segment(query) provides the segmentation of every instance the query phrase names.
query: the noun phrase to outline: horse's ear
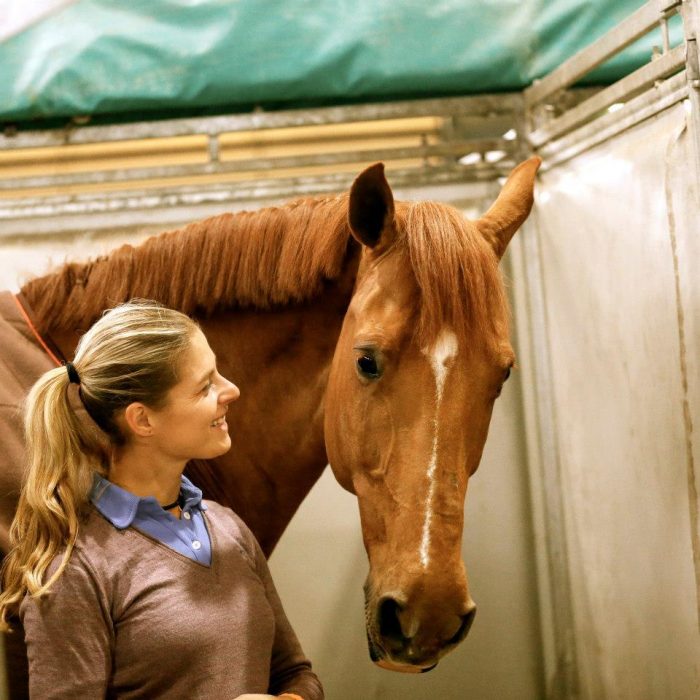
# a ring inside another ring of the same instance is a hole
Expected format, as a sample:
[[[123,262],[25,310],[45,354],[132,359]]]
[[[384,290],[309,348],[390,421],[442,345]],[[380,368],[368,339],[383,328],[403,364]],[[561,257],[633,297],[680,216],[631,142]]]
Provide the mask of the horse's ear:
[[[366,169],[358,175],[353,184],[350,191],[348,220],[352,234],[359,242],[371,248],[375,248],[379,243],[386,244],[389,237],[393,237],[394,207],[393,194],[384,174],[384,163],[376,163]]]
[[[487,212],[476,223],[477,227],[491,245],[500,260],[511,238],[526,219],[530,212],[534,201],[533,192],[536,173],[541,163],[541,159],[535,156],[519,164],[510,174],[497,199]]]

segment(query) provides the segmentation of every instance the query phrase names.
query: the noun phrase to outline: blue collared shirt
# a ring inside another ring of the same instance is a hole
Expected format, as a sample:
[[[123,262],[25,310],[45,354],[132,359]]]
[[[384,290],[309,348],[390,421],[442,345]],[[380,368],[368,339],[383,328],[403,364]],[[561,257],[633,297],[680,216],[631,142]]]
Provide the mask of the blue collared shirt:
[[[118,529],[125,529],[131,526],[181,554],[205,566],[211,566],[211,541],[202,513],[208,508],[202,501],[202,492],[183,475],[181,479],[181,495],[184,502],[180,519],[163,510],[153,495],[141,498],[121,488],[95,473],[90,499],[99,512]]]

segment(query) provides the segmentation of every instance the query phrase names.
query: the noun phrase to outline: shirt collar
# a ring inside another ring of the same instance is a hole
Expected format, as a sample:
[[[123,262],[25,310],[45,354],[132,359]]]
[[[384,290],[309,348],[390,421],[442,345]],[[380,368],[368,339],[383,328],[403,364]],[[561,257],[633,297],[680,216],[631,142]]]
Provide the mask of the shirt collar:
[[[157,517],[165,513],[153,495],[141,498],[118,486],[95,472],[89,499],[100,513],[118,529],[124,529],[130,526],[138,515],[150,514]],[[202,491],[182,474],[180,492],[184,500],[182,511],[188,511],[194,508],[206,510],[207,506],[202,501]]]

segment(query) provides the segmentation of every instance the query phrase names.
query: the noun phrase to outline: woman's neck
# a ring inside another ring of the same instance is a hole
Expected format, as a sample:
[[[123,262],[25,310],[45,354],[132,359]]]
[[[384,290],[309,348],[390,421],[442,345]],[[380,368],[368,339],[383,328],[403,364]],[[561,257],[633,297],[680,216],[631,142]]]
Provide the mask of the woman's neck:
[[[180,489],[181,479],[186,463],[167,461],[155,459],[152,451],[143,451],[135,447],[125,447],[115,451],[112,457],[108,474],[108,479],[115,484],[139,497],[153,496],[161,504],[169,504],[177,499]]]

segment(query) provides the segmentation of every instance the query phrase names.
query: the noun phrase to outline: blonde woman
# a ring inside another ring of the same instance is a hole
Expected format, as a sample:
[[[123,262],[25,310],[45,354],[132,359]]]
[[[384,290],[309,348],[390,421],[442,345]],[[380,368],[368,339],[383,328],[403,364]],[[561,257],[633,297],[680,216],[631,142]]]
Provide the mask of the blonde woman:
[[[73,362],[42,375],[28,396],[25,420],[30,465],[12,530],[13,548],[4,562],[0,620],[6,630],[17,612],[24,626],[28,651],[30,696],[37,699],[72,698],[214,698],[219,699],[285,697],[290,699],[319,700],[324,694],[283,612],[262,553],[251,532],[231,510],[203,500],[201,492],[182,475],[188,459],[217,457],[231,448],[225,413],[240,394],[237,387],[218,373],[215,357],[199,327],[187,316],[143,300],[122,305],[106,313],[80,340]],[[74,411],[75,390],[91,421]]]

